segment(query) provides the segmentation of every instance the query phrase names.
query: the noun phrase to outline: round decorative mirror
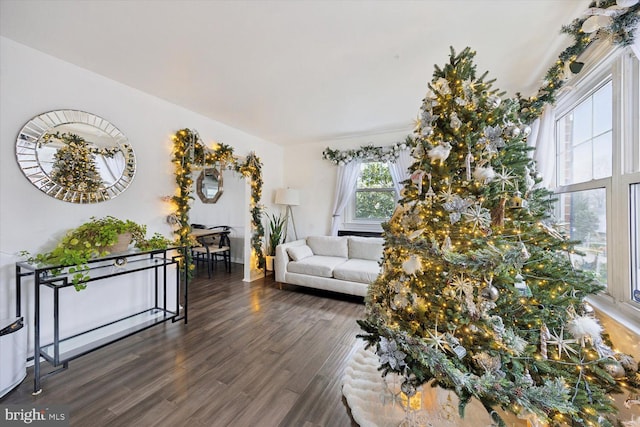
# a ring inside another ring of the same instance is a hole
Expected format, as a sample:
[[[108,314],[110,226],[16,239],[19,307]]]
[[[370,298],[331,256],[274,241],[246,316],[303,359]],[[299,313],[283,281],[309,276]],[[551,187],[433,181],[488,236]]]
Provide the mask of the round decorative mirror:
[[[200,199],[204,203],[216,203],[222,194],[223,192],[223,183],[221,170],[215,167],[205,167],[199,175],[196,181],[196,191]]]
[[[95,203],[112,199],[124,191],[130,184],[134,177],[136,164],[134,152],[123,133],[108,121],[90,113],[74,110],[55,110],[38,115],[25,124],[19,133],[16,144],[16,158],[23,173],[31,183],[45,193],[59,200],[74,203]]]

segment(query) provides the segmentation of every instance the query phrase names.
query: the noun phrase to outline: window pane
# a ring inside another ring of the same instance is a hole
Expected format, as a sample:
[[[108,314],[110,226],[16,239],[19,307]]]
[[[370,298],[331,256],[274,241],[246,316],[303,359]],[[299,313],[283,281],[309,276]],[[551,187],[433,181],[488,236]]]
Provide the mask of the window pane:
[[[589,181],[593,179],[610,177],[612,172],[612,83],[609,81],[573,109],[556,121],[556,169],[558,180],[558,185],[566,185]]]
[[[573,178],[570,182],[584,182],[592,179],[592,167],[593,163],[591,142],[589,141],[575,147],[573,151],[573,163],[572,161]]]
[[[356,219],[373,220],[386,220],[391,217],[392,214],[395,207],[395,198],[394,193],[391,189],[386,191],[356,191]]]
[[[590,97],[576,107],[573,113],[573,140],[574,144],[578,144],[591,138],[592,134],[592,99]]]
[[[361,163],[360,173],[357,184],[357,188],[389,188],[393,187],[393,184],[389,169],[386,163],[376,162]]]
[[[593,132],[596,136],[612,130],[612,83],[609,82],[596,92],[593,97],[593,113],[594,117]]]
[[[606,218],[606,189],[596,189],[571,193],[559,194],[555,212],[559,223],[565,227],[565,231],[571,240],[577,240],[581,242],[575,247],[577,251],[584,253],[584,256],[572,255],[575,265],[583,269],[595,272],[600,283],[606,286],[607,274]]]
[[[355,197],[353,219],[357,220],[376,221],[383,221],[388,220],[391,216],[395,207],[396,197],[392,179],[387,164],[382,162],[364,162],[360,167],[360,173],[358,178]]]
[[[594,169],[593,174],[593,179],[605,178],[612,175],[612,132],[609,131],[594,139],[593,144],[593,165]],[[579,157],[576,161],[581,161]]]
[[[640,184],[633,184],[630,188],[630,204],[631,210],[630,214],[631,222],[630,226],[631,234],[631,298],[633,301],[640,302],[640,235],[639,231],[640,227]]]

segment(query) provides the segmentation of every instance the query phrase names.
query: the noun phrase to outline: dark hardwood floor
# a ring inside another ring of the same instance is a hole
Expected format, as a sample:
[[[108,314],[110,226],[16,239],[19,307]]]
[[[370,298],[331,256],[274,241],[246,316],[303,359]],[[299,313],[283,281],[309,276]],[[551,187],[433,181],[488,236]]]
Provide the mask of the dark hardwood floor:
[[[242,282],[242,266],[234,264],[231,274],[219,269],[210,280],[202,273],[190,283],[189,322],[160,325],[72,361],[68,370],[42,380],[42,394],[32,397],[32,367],[24,382],[1,400],[0,404],[64,404],[69,406],[71,426],[301,426],[355,426],[341,392],[341,382],[346,363],[355,349],[359,328],[355,322],[365,314],[362,298],[343,296],[279,284],[268,278],[248,283]]]

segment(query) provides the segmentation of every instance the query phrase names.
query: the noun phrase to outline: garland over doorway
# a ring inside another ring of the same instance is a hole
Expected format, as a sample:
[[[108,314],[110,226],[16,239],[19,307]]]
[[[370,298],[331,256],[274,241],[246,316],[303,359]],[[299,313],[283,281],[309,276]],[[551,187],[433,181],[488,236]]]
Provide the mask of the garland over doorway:
[[[174,145],[172,156],[172,161],[174,165],[177,190],[171,199],[175,206],[175,211],[172,216],[178,227],[174,232],[176,236],[176,241],[182,246],[192,247],[191,228],[189,217],[190,210],[189,203],[193,198],[192,193],[193,180],[192,175],[192,169],[213,165],[220,162],[222,168],[227,168],[233,170],[246,178],[250,179],[251,191],[250,211],[251,215],[251,243],[252,249],[251,260],[257,260],[256,268],[262,268],[265,261],[262,248],[264,235],[264,228],[262,224],[262,210],[260,204],[263,183],[262,176],[262,163],[254,152],[250,152],[244,161],[240,161],[233,153],[233,147],[225,144],[218,143],[211,149],[205,146],[196,131],[185,128],[178,131],[172,138]],[[193,268],[189,264],[189,269]]]

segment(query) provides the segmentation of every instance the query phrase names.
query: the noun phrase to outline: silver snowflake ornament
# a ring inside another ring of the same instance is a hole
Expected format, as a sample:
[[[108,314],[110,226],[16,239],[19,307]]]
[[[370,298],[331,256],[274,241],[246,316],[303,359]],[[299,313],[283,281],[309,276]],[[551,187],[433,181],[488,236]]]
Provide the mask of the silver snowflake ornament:
[[[491,218],[490,211],[478,204],[475,204],[467,209],[463,214],[465,218],[465,221],[471,223],[473,230],[478,229],[485,229],[489,227],[491,223]]]

